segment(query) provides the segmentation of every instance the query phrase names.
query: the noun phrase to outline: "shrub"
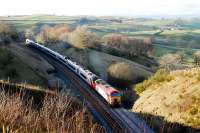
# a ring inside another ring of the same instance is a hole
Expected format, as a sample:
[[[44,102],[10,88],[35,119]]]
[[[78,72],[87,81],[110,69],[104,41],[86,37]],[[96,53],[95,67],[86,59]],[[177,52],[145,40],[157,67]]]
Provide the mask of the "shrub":
[[[146,88],[150,86],[152,83],[150,81],[146,80],[143,81],[143,82],[136,85],[134,90],[135,90],[137,94],[139,94],[146,90]]]
[[[160,71],[159,69],[153,77],[151,77],[151,80],[158,82],[161,82],[168,81],[168,82],[172,80],[173,78],[169,73],[168,71],[164,69],[160,69]]]
[[[99,43],[100,45],[100,39],[98,35],[88,30],[89,29],[85,26],[80,26],[76,28],[69,36],[69,42],[75,47],[80,49],[89,48],[93,48],[97,46]]]
[[[69,32],[71,31],[70,27],[66,25],[56,25],[52,27],[48,26],[49,25],[44,25],[41,30],[39,34],[37,34],[36,39],[37,42],[44,43],[57,43],[61,41],[67,41]]]
[[[15,27],[11,24],[9,23],[7,23],[0,21],[0,42],[4,43],[8,43],[12,41],[17,41],[18,39],[18,34]]]
[[[154,84],[163,82],[167,81],[168,82],[172,80],[173,78],[174,77],[170,75],[168,71],[164,69],[162,69],[158,70],[154,75],[154,76],[151,77],[147,80],[143,81],[143,82],[136,85],[134,89],[138,95],[139,94],[140,94],[144,91],[149,87]]]
[[[110,83],[124,86],[130,85],[136,78],[135,76],[136,76],[133,70],[133,67],[130,65],[126,63],[122,62],[117,62],[119,63],[111,64],[109,67],[107,71],[108,73],[108,80]]]
[[[160,67],[166,69],[171,70],[175,70],[183,67],[181,67],[182,62],[183,64],[184,58],[183,54],[177,53],[173,54],[167,54],[161,57],[159,60]]]

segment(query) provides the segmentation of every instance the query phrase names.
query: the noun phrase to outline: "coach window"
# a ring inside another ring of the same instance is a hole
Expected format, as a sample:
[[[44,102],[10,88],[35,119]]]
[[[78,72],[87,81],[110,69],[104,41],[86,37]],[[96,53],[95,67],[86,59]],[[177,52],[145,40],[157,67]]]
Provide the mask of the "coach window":
[[[81,73],[80,72],[81,78],[82,76],[85,80],[86,78],[86,76]]]

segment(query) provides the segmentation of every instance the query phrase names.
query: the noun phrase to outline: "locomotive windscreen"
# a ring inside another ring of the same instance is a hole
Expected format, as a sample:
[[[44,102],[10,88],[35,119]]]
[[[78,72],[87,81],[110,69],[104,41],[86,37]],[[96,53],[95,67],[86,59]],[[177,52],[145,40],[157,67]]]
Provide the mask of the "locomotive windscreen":
[[[114,97],[120,97],[121,95],[121,94],[117,92],[113,92],[111,95]]]

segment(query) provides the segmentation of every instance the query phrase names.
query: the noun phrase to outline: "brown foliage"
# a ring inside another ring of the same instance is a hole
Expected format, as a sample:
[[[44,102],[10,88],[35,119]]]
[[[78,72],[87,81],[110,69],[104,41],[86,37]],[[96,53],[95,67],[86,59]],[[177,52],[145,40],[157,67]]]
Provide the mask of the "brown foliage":
[[[93,48],[97,46],[100,42],[100,40],[99,36],[98,36],[94,33],[88,30],[89,29],[85,26],[80,26],[82,27],[77,27],[69,36],[69,40],[74,47],[82,49],[86,48],[90,48],[94,47]]]
[[[41,32],[37,35],[36,40],[41,43],[56,43],[60,41],[66,41],[68,39],[68,35],[71,30],[69,26],[65,25],[56,25],[53,27],[51,27],[47,25],[45,25],[44,27],[43,25]]]
[[[142,40],[133,38],[123,35],[113,34],[115,35],[110,35],[104,39],[106,44],[111,47],[117,49],[121,51],[121,52],[128,53],[132,56],[145,55],[146,55],[152,50],[153,46],[152,47],[152,42],[151,38],[146,39]]]

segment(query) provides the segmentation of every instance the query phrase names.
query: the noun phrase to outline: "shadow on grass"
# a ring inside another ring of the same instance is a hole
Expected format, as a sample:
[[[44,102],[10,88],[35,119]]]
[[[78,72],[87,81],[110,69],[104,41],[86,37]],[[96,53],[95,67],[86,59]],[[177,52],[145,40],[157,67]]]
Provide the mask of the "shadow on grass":
[[[152,115],[150,114],[138,113],[139,116],[144,119],[148,126],[149,125],[155,132],[160,133],[200,133],[200,129],[193,128],[188,126],[183,125],[178,123],[174,123],[168,122],[165,120],[164,121],[164,117]]]

